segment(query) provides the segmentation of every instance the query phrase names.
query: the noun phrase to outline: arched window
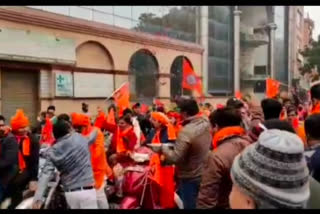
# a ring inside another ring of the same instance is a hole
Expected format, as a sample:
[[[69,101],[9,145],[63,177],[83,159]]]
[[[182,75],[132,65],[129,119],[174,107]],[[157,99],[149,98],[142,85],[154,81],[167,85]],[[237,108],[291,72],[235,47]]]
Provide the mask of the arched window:
[[[130,81],[131,95],[131,99],[137,101],[146,103],[151,104],[153,100],[153,98],[157,96],[157,75],[159,66],[157,61],[154,55],[150,51],[143,49],[134,53],[131,58],[129,64]]]
[[[191,66],[193,68],[192,64],[189,59],[184,56],[179,56],[175,58],[171,66],[170,73],[171,73],[170,88],[171,98],[173,98],[177,96],[186,95],[190,95],[192,94],[190,90],[187,90],[182,88],[183,70],[183,59],[185,59]]]
[[[110,70],[114,68],[114,65],[112,57],[108,50],[101,44],[97,42],[93,41],[89,41],[84,43],[83,43],[77,47],[76,52],[77,67],[87,68],[98,69]]]

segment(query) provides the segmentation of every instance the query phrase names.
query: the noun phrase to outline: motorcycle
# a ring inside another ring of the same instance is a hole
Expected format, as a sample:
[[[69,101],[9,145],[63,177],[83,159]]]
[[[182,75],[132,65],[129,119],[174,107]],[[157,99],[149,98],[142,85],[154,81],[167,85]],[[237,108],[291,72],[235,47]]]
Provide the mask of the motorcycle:
[[[152,173],[152,169],[149,165],[150,158],[153,153],[148,147],[140,147],[136,152],[131,155],[131,158],[134,162],[134,164],[123,169],[123,177],[117,179],[116,183],[106,183],[105,192],[109,202],[110,209],[161,209],[159,202],[159,198],[158,194],[160,186],[153,180],[149,177]],[[60,185],[59,173],[56,171],[45,192],[45,200],[42,209],[68,209],[68,207],[61,184]],[[32,209],[33,195],[23,200],[15,209]],[[45,152],[47,148],[41,148],[40,152],[39,167],[39,174],[40,176],[45,162]],[[183,204],[179,196],[175,193],[174,199],[177,209],[183,209]]]
[[[68,207],[64,194],[62,186],[60,182],[60,178],[57,169],[54,174],[45,191],[44,197],[45,199],[42,209],[68,209]],[[30,196],[25,198],[16,208],[17,209],[32,209],[33,197],[34,199],[33,195]],[[39,159],[39,171],[38,175],[41,175],[41,173],[45,163],[45,153],[48,148],[47,146],[43,146],[40,150]]]

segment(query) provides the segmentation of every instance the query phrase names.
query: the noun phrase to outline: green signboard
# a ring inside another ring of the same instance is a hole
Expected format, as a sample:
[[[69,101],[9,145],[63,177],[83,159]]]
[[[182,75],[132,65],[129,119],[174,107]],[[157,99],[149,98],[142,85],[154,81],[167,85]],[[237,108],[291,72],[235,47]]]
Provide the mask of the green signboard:
[[[55,94],[56,96],[65,97],[72,97],[73,95],[73,77],[71,72],[55,72]]]

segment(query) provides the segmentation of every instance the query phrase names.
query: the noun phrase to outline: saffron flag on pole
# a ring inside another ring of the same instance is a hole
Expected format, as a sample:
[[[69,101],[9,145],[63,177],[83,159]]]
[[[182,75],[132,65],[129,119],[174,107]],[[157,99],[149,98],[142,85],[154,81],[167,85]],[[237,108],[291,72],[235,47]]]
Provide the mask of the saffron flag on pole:
[[[98,114],[95,121],[94,126],[99,127],[101,129],[103,126],[106,116],[104,112],[103,113],[102,109],[99,108],[98,113]]]
[[[41,133],[41,137],[40,144],[45,144],[52,145],[52,144],[55,140],[53,134],[53,125],[49,118],[46,118],[46,121]]]
[[[267,78],[266,83],[266,97],[271,98],[272,98],[276,97],[279,92],[280,83],[277,81],[273,79],[269,78]]]
[[[114,97],[116,103],[119,109],[119,115],[123,115],[122,114],[125,109],[130,107],[130,95],[129,82],[122,84],[117,90],[113,92],[112,97]]]
[[[189,62],[185,59],[183,59],[183,77],[182,86],[184,89],[193,90],[197,91],[200,96],[203,97],[202,87],[202,83],[201,78],[198,77],[191,66]]]
[[[242,95],[240,91],[236,91],[235,93],[235,97],[238,99],[242,99]]]
[[[112,124],[116,125],[114,124],[116,124],[115,117],[115,113],[113,108],[112,107],[108,114],[107,119],[106,118],[107,123]]]

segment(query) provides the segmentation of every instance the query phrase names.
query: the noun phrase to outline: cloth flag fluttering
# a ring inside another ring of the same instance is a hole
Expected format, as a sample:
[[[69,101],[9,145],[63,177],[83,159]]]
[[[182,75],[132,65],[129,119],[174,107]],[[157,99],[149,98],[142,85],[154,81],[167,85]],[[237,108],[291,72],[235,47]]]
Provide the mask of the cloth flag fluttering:
[[[276,80],[269,78],[267,78],[266,83],[266,97],[268,98],[272,98],[276,97],[279,92],[280,83]]]
[[[107,123],[112,124],[116,125],[114,124],[116,124],[115,117],[115,113],[113,108],[111,108],[111,110],[109,112],[106,121],[107,119]]]
[[[119,109],[119,115],[123,115],[122,114],[125,109],[130,107],[130,95],[129,82],[122,84],[117,90],[113,92],[112,97],[114,97],[116,103]]]
[[[240,91],[236,91],[235,93],[235,97],[238,99],[242,99],[242,93]]]
[[[52,144],[55,140],[53,136],[53,125],[49,118],[46,118],[46,121],[44,126],[42,130],[40,142],[40,144],[45,144],[52,145]]]
[[[203,97],[202,87],[202,83],[201,78],[198,77],[192,68],[189,62],[185,59],[183,59],[183,77],[182,86],[184,89],[193,90],[197,91],[201,98]]]

